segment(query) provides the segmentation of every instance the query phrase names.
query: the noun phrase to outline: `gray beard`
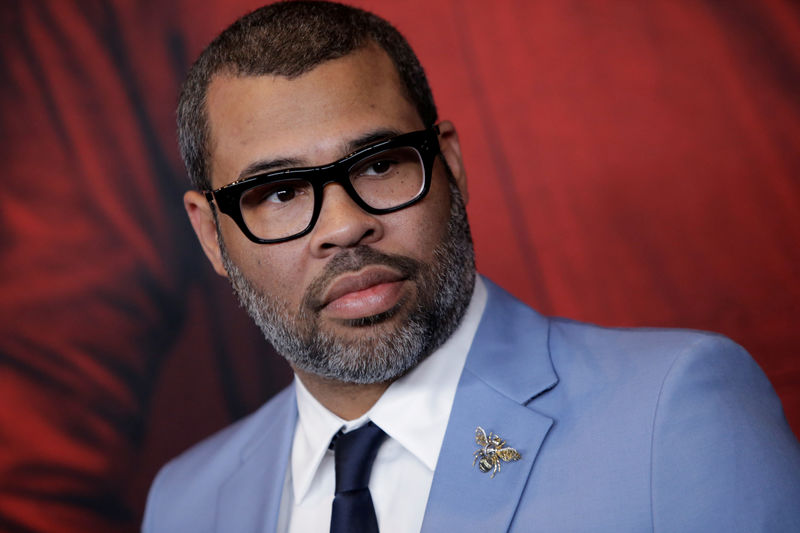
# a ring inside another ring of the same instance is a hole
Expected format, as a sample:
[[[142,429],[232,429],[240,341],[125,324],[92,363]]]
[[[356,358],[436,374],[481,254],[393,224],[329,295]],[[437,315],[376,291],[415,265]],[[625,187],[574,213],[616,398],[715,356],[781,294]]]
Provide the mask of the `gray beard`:
[[[435,249],[433,262],[428,264],[403,256],[381,253],[367,246],[360,246],[340,252],[330,260],[322,274],[307,288],[299,310],[292,316],[286,303],[260,291],[231,260],[220,238],[219,242],[223,262],[234,290],[240,302],[275,349],[297,369],[325,378],[347,383],[366,384],[393,381],[415,367],[450,337],[457,328],[471,299],[475,278],[474,251],[464,203],[457,187],[450,181],[451,205],[446,235]],[[379,326],[404,310],[399,305],[385,313],[348,322],[349,327],[362,329],[362,335],[356,338],[343,338],[320,327],[316,303],[331,281],[344,272],[353,272],[373,263],[388,266],[416,284],[416,302],[410,308],[406,317],[399,317],[397,326],[391,328]]]

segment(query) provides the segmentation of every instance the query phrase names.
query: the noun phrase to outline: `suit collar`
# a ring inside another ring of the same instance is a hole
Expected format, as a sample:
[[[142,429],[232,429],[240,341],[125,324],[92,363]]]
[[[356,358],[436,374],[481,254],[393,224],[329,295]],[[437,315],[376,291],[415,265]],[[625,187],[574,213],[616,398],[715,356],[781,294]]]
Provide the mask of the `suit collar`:
[[[462,374],[434,476],[422,528],[423,532],[448,531],[506,531],[509,527],[541,446],[553,422],[550,418],[527,407],[528,401],[556,385],[558,380],[552,365],[548,348],[548,320],[516,300],[488,280],[489,300]],[[514,463],[501,463],[501,470],[494,479],[471,464],[478,446],[475,441],[476,426],[500,435],[507,442],[506,446],[516,448],[523,458]]]
[[[527,404],[531,399],[556,385],[558,379],[551,361],[549,349],[549,320],[516,299],[497,285],[484,278],[488,291],[487,305],[470,351],[465,367],[494,389],[520,404]]]

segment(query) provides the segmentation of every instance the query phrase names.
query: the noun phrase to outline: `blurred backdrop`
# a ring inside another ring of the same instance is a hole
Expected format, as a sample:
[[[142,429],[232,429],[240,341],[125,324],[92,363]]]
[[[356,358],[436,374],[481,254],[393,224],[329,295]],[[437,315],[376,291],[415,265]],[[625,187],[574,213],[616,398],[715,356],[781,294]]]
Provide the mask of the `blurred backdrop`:
[[[460,131],[471,193],[469,207],[480,270],[540,311],[608,325],[685,327],[720,331],[744,345],[763,367],[781,397],[795,432],[800,431],[800,84],[800,7],[793,1],[654,0],[650,2],[413,0],[356,2],[392,20],[415,47],[429,75],[443,118],[452,119]],[[203,256],[182,210],[181,195],[188,183],[175,146],[174,111],[178,88],[189,64],[215,34],[258,3],[244,0],[188,1],[4,0],[0,10],[0,163],[0,531],[136,532],[148,486],[160,465],[193,443],[256,408],[290,380],[288,368],[274,355]]]

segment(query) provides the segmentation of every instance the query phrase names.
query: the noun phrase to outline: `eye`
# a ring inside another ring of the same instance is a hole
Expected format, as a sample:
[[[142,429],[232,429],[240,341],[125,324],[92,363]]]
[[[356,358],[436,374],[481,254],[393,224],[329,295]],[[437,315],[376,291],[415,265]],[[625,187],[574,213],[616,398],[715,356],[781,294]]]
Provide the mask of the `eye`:
[[[275,203],[283,203],[288,202],[294,199],[298,195],[298,190],[294,187],[282,187],[274,190],[262,200],[265,201]]]
[[[369,164],[364,166],[361,171],[361,175],[376,176],[384,175],[391,171],[396,162],[388,159],[382,159],[369,162]]]
[[[279,207],[284,206],[298,202],[305,196],[310,194],[310,184],[302,180],[293,180],[291,181],[274,182],[255,187],[247,191],[241,198],[241,204],[243,208],[247,206],[251,208],[262,207]]]

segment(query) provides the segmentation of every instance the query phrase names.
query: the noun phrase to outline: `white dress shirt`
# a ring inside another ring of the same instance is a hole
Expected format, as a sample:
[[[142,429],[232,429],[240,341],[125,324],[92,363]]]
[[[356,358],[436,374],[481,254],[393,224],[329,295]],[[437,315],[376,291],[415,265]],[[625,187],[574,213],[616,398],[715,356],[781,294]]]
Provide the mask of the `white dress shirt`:
[[[391,384],[374,406],[360,418],[347,422],[328,410],[311,395],[299,379],[295,377],[298,414],[290,460],[283,491],[277,531],[283,533],[303,533],[328,532],[335,489],[334,455],[328,448],[332,437],[342,428],[346,432],[359,427],[370,419],[389,436],[379,450],[373,466],[369,486],[381,533],[406,533],[420,531],[435,469],[458,383],[465,361],[486,304],[487,291],[478,275],[470,304],[461,323],[455,332],[444,344],[409,373]]]

